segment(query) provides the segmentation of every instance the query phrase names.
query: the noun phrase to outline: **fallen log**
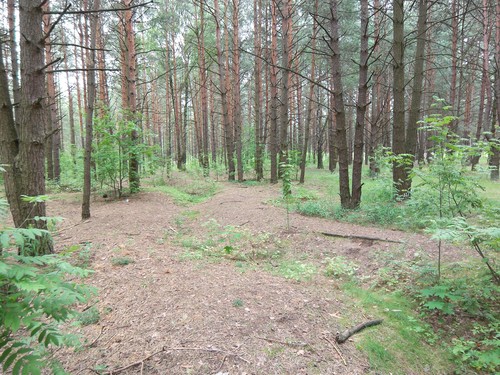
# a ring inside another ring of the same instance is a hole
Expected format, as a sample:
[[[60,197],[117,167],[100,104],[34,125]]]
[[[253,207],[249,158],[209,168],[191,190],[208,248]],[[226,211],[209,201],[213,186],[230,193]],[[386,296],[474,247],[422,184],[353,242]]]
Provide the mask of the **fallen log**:
[[[360,324],[359,324],[349,329],[348,329],[341,333],[337,333],[336,338],[336,342],[340,344],[344,343],[346,341],[353,335],[357,333],[366,328],[378,325],[382,323],[384,319],[375,319],[377,320],[373,320]]]
[[[321,234],[325,236],[352,239],[368,240],[373,241],[389,242],[394,243],[404,243],[403,241],[397,240],[388,239],[384,238],[368,236],[358,235],[346,234],[342,234],[326,232],[318,232]]]

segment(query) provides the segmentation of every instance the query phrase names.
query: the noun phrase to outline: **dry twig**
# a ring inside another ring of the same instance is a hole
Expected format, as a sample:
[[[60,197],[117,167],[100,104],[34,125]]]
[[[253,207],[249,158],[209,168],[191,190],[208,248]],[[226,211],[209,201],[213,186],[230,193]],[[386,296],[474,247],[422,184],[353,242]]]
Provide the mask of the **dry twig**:
[[[99,334],[98,335],[90,344],[89,344],[85,346],[89,348],[94,346],[95,344],[99,339],[102,335],[104,331],[105,326],[101,326],[101,329]]]
[[[257,336],[256,338],[270,342],[275,343],[276,343],[288,346],[297,347],[304,347],[308,345],[307,343],[303,342],[286,342],[274,339],[263,337],[259,337]]]
[[[323,339],[327,341],[335,350],[340,357],[344,365],[347,366],[347,363],[342,353],[336,344],[330,340],[325,336],[323,336]]]
[[[246,363],[250,365],[250,362],[244,358],[235,353],[223,351],[223,350],[212,348],[196,348],[174,347],[162,347],[161,349],[139,360],[127,365],[117,369],[106,372],[103,374],[110,375],[117,374],[132,367],[136,366],[141,365],[141,369],[144,367],[144,362],[156,355],[163,352],[176,351],[202,351],[218,353],[226,355],[225,357],[231,356],[237,358]]]

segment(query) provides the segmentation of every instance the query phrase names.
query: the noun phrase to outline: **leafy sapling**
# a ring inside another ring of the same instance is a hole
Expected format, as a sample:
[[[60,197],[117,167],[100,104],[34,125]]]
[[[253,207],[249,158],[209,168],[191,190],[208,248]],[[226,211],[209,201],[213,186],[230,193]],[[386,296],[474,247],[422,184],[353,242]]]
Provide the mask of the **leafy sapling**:
[[[286,214],[287,230],[291,229],[290,228],[290,220],[289,216],[290,210],[289,206],[290,204],[290,200],[292,196],[292,186],[291,177],[293,170],[294,166],[288,162],[286,163],[281,163],[280,165],[282,173],[282,195],[285,202],[286,208]]]

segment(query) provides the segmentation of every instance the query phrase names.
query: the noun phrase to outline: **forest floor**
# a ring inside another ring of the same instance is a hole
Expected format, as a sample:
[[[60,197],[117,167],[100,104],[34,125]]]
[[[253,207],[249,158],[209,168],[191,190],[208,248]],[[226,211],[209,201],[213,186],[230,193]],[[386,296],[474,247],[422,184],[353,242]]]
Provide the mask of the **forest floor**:
[[[336,333],[357,324],[379,317],[374,311],[388,311],[385,305],[373,306],[369,314],[350,296],[342,291],[340,280],[325,275],[328,259],[337,259],[345,273],[353,272],[362,283],[369,284],[373,275],[391,259],[411,260],[424,254],[434,259],[437,247],[429,238],[423,235],[360,226],[290,213],[288,227],[286,209],[272,203],[281,197],[280,187],[261,184],[253,186],[235,183],[217,182],[217,194],[202,203],[182,205],[160,192],[143,192],[124,199],[110,200],[95,196],[92,203],[92,219],[80,222],[80,194],[60,193],[48,206],[48,215],[64,217],[55,238],[58,251],[74,251],[79,263],[96,271],[85,282],[98,288],[98,297],[86,306],[80,306],[82,324],[70,327],[73,332],[83,335],[84,347],[77,351],[62,349],[55,354],[70,374],[356,374],[379,373],[369,365],[367,355],[359,349],[359,339],[369,331],[384,333],[384,324],[362,331],[340,346],[334,342]],[[403,359],[400,372],[405,374],[438,373],[428,369],[405,369]],[[459,255],[452,247],[444,251],[445,259],[455,259]],[[348,238],[325,236],[323,232],[344,236],[359,236]]]

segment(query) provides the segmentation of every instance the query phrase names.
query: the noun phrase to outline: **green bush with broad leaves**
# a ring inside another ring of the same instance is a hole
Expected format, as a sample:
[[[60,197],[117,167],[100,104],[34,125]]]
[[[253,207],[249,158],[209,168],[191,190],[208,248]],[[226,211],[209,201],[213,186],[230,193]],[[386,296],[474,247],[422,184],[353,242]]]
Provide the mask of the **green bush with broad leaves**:
[[[138,155],[141,160],[143,170],[153,174],[160,165],[159,148],[156,146],[150,146],[145,142],[133,142],[130,135],[133,131],[137,132],[139,139],[149,138],[153,136],[143,132],[136,121],[113,118],[108,112],[106,115],[95,119],[94,124],[94,140],[92,156],[96,166],[96,171],[95,176],[100,188],[106,187],[112,189],[115,197],[120,197],[123,192],[125,184],[129,176],[129,162],[132,155]]]
[[[48,231],[32,228],[8,228],[0,226],[0,367],[3,372],[10,371],[14,374],[40,374],[44,368],[52,368],[53,373],[63,373],[58,365],[48,361],[48,354],[52,347],[77,345],[78,341],[76,337],[63,332],[59,326],[70,319],[75,315],[74,305],[88,300],[94,293],[94,289],[73,280],[87,276],[92,272],[75,266],[59,255],[27,256],[18,250],[25,247],[27,243],[33,245],[33,240],[42,235],[51,236]],[[5,216],[7,206],[5,200],[0,199],[0,218]]]

